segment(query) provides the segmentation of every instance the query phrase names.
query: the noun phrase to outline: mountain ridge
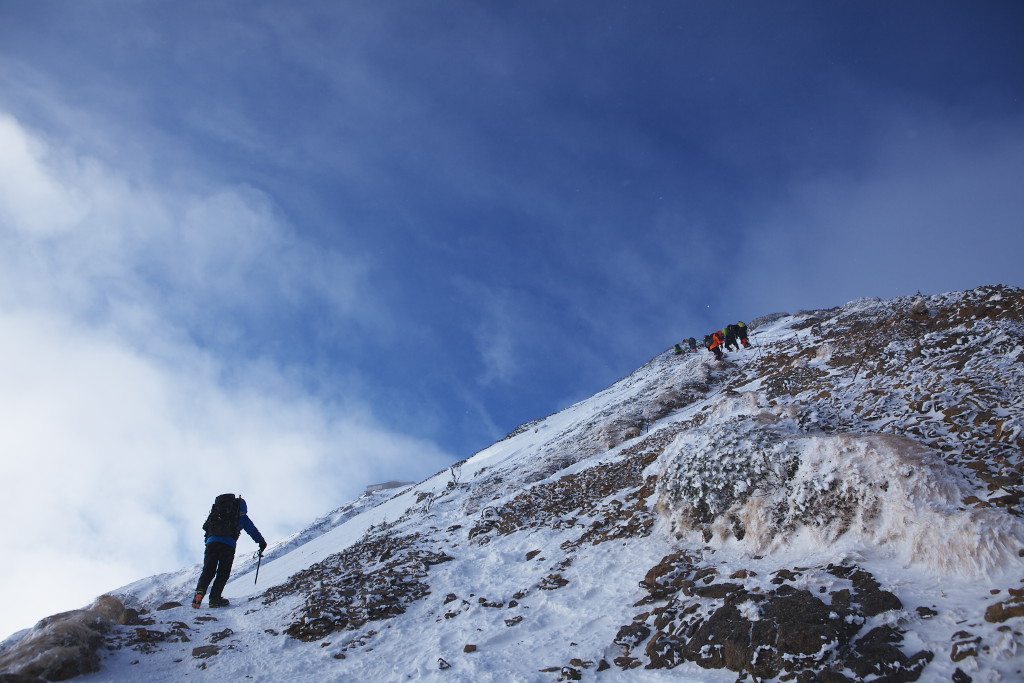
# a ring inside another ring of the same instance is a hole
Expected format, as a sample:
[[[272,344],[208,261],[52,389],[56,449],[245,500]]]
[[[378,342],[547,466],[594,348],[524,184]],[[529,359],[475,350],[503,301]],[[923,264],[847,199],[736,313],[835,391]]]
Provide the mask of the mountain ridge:
[[[1024,615],[1022,494],[1024,403],[1024,289],[993,286],[939,295],[857,300],[838,308],[765,316],[751,323],[753,347],[716,362],[706,353],[676,356],[668,350],[601,392],[548,417],[526,423],[483,451],[413,486],[352,501],[270,551],[256,590],[250,583],[251,563],[240,563],[226,593],[236,604],[226,612],[198,612],[172,603],[189,593],[196,569],[145,579],[110,594],[128,607],[104,627],[102,656],[83,680],[180,680],[183,675],[246,678],[440,680],[735,680],[737,676],[763,680],[1013,680],[1021,676]],[[0,650],[0,670],[41,675],[12,656],[51,626],[43,625]]]

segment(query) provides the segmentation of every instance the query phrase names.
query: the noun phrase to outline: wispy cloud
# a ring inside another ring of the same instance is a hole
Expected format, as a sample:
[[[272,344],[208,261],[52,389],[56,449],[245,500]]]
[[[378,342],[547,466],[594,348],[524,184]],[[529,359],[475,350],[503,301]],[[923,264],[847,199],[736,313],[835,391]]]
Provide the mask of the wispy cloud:
[[[227,328],[240,321],[252,323],[289,307],[303,307],[315,302],[340,319],[376,314],[364,281],[369,265],[363,260],[314,245],[299,237],[265,194],[244,185],[215,186],[203,193],[134,182],[96,159],[77,155],[74,150],[43,142],[8,116],[0,119],[0,137],[11,152],[0,167],[0,191],[3,203],[6,273],[5,294],[11,301],[55,304],[70,312],[117,315],[134,306],[147,305],[173,325]]]
[[[199,195],[135,184],[100,162],[44,140],[8,116],[0,118],[0,141],[9,151],[0,167],[0,195],[4,211],[0,225],[0,450],[0,478],[8,485],[0,502],[0,516],[21,520],[3,532],[8,559],[0,570],[4,584],[32,587],[11,598],[0,631],[29,625],[17,622],[86,602],[95,594],[141,576],[199,560],[202,516],[216,493],[231,490],[248,495],[256,521],[270,539],[294,530],[379,479],[424,477],[453,460],[433,443],[394,432],[379,422],[360,396],[339,389],[331,402],[321,399],[271,353],[232,354],[232,344],[244,349],[247,329],[282,320],[279,310],[312,305],[340,323],[363,316],[365,264],[306,243],[289,229],[268,198],[245,187],[221,186]]]
[[[16,618],[86,602],[92,595],[138,577],[199,561],[202,518],[213,496],[227,490],[246,494],[261,530],[271,539],[295,530],[324,511],[357,495],[366,483],[398,477],[421,477],[443,468],[452,459],[431,443],[389,432],[355,402],[345,406],[324,406],[270,368],[226,383],[218,360],[190,347],[179,347],[174,362],[145,355],[113,331],[89,329],[54,314],[0,314],[0,453],[0,477],[6,484],[0,514],[13,522],[3,531],[7,558],[0,571],[6,585],[33,587],[10,597],[2,625],[14,630]],[[40,538],[59,560],[40,565]],[[97,569],[94,556],[105,558]]]
[[[42,237],[67,231],[81,220],[86,210],[85,201],[44,170],[40,161],[47,156],[49,151],[43,143],[27,135],[10,116],[0,116],[0,147],[5,151],[0,157],[0,223],[33,236]]]

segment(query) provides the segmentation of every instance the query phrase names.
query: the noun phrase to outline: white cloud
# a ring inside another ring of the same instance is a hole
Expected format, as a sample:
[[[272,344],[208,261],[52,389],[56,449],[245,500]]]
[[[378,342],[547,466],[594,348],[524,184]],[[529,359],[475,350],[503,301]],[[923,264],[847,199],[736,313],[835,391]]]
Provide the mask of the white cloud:
[[[0,171],[0,195],[6,207],[0,221],[0,479],[3,483],[0,583],[11,588],[0,621],[0,637],[53,612],[81,606],[98,594],[149,574],[174,569],[201,560],[201,524],[216,493],[241,492],[250,502],[253,519],[270,541],[294,530],[381,480],[424,477],[445,467],[452,459],[434,444],[389,431],[355,395],[330,405],[311,395],[295,377],[266,357],[254,363],[199,347],[192,341],[194,324],[244,327],[248,316],[275,316],[277,309],[317,301],[329,317],[358,316],[364,265],[303,242],[276,213],[268,197],[245,187],[214,187],[202,196],[128,181],[108,166],[43,141],[8,117],[0,119],[0,140],[15,149]]]
[[[49,612],[79,606],[98,593],[143,576],[199,561],[201,549],[201,523],[212,497],[231,490],[247,495],[254,519],[268,538],[280,537],[359,493],[365,484],[390,478],[420,477],[443,468],[451,460],[432,444],[390,433],[357,411],[326,407],[296,391],[283,377],[262,373],[255,384],[245,380],[227,388],[220,383],[217,362],[194,349],[182,349],[172,365],[144,356],[110,332],[84,329],[52,315],[0,314],[0,478],[6,485],[0,504],[0,516],[6,520],[3,543],[8,560],[0,566],[0,583],[26,587],[9,598],[2,626],[12,630]]]
[[[83,208],[77,197],[42,168],[39,161],[46,153],[45,145],[23,133],[15,120],[0,113],[0,149],[4,150],[0,157],[0,225],[6,225],[24,231],[45,235],[65,230],[81,220]]]
[[[267,195],[245,185],[215,186],[203,193],[177,188],[160,188],[127,178],[94,159],[77,157],[73,151],[44,143],[9,117],[0,118],[0,140],[16,151],[0,166],[0,198],[5,199],[0,232],[5,248],[4,294],[10,300],[115,314],[144,302],[179,324],[192,325],[229,309],[233,314],[255,316],[318,299],[339,316],[377,315],[376,311],[356,307],[366,294],[363,283],[369,266],[362,259],[319,248],[301,239],[275,209]]]

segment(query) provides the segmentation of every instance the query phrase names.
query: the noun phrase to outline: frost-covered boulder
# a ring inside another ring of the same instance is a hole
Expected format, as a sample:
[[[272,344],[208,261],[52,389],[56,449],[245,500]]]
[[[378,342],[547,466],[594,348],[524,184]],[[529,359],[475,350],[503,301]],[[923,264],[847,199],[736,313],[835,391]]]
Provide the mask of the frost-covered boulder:
[[[796,455],[778,430],[766,427],[763,423],[745,416],[738,416],[706,427],[681,434],[666,453],[664,466],[659,478],[659,508],[674,521],[681,531],[702,527],[722,518],[728,513],[745,505],[754,494],[760,495],[777,490],[791,479],[796,465]],[[745,533],[738,531],[736,535],[741,539]]]
[[[9,649],[0,654],[0,673],[56,681],[64,680],[99,670],[99,658],[97,651],[103,643],[103,636],[113,624],[120,623],[125,613],[124,606],[119,600],[109,595],[103,595],[87,608],[54,615],[42,620]]]
[[[658,509],[680,534],[700,532],[706,541],[739,541],[751,554],[762,555],[801,545],[809,552],[833,552],[842,547],[873,547],[906,565],[922,565],[944,574],[983,575],[1018,560],[1018,549],[1024,545],[1024,524],[993,509],[964,508],[963,501],[972,491],[938,455],[914,440],[896,435],[875,435],[802,433],[791,419],[774,422],[764,414],[757,416],[738,416],[681,434],[665,452],[658,490]]]

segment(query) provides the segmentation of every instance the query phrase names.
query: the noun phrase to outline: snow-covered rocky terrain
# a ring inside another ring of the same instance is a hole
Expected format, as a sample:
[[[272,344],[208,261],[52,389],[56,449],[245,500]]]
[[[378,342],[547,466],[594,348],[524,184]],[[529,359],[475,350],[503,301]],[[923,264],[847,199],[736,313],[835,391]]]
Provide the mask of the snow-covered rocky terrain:
[[[461,463],[418,484],[368,493],[269,549],[254,586],[254,566],[241,546],[225,609],[189,608],[198,566],[115,589],[90,609],[49,618],[0,647],[0,671],[57,680],[89,669],[79,680],[514,681],[599,680],[1024,681],[1024,453],[1024,290],[996,286],[945,295],[854,301],[841,308],[768,316],[751,322],[753,347],[716,362],[708,352],[678,356],[667,351],[596,396],[528,425]]]

